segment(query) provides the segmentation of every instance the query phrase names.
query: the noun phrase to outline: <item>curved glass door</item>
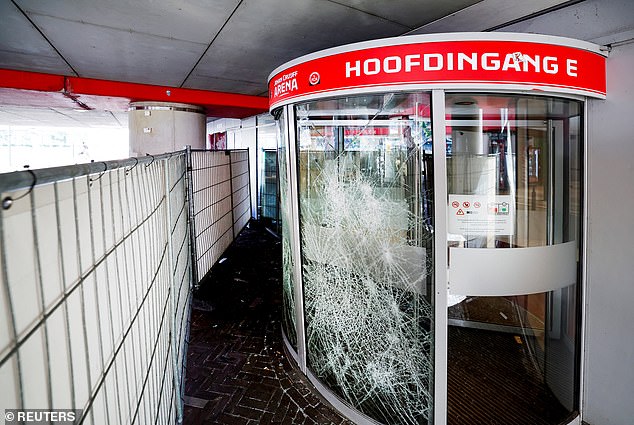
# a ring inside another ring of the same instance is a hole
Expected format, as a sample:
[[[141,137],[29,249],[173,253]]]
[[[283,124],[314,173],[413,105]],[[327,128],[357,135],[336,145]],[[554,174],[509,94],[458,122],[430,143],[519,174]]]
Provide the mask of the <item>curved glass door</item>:
[[[283,306],[282,324],[285,335],[293,349],[297,352],[297,343],[296,320],[297,312],[295,306],[296,299],[295,290],[296,282],[294,257],[292,251],[292,235],[293,231],[292,208],[292,200],[290,195],[289,185],[292,180],[288,163],[289,147],[287,120],[285,110],[281,108],[278,112],[276,131],[277,129],[278,150],[277,155],[279,174],[280,204],[280,219],[282,223],[282,257],[283,261],[282,286]]]
[[[349,406],[380,422],[388,424],[427,424],[433,421],[433,241],[432,221],[430,97],[427,93],[360,96],[304,103],[296,106],[299,171],[300,225],[307,367],[320,381]]]
[[[573,416],[578,408],[578,317],[582,195],[582,102],[545,97],[468,94],[446,94],[449,275],[448,386],[448,424],[496,423],[537,424],[560,424]]]
[[[285,107],[279,122],[280,133],[278,151],[284,262],[284,331],[299,365],[337,407],[363,424],[369,418],[384,424],[443,424],[445,412],[435,412],[434,399],[444,408],[444,350],[434,359],[435,342],[444,347],[445,308],[437,309],[433,299],[443,302],[444,287],[435,289],[435,254],[444,267],[436,273],[444,278],[445,251],[435,251],[434,240],[444,245],[444,235],[434,235],[434,175],[430,92],[377,94],[311,101]],[[579,352],[583,171],[583,102],[543,96],[440,93],[445,98],[446,150],[435,157],[438,162],[446,155],[447,202],[448,281],[447,424],[499,424],[556,425],[570,422],[577,414],[579,395]],[[442,120],[442,99],[434,117]],[[441,392],[434,395],[434,373]],[[445,191],[441,180],[435,180],[439,191]]]

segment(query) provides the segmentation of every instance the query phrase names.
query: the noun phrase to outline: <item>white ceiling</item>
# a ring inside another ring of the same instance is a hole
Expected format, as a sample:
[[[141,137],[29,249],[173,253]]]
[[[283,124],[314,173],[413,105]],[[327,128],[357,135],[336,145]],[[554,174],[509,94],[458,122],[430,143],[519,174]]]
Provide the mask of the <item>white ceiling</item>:
[[[6,105],[0,105],[0,125],[17,126],[72,127],[82,127],[99,128],[104,127],[113,128],[127,128],[128,124],[127,112],[121,112],[90,110],[53,107],[26,107]]]
[[[560,0],[221,0],[0,0],[0,68],[111,80],[266,96],[268,74],[279,65],[307,53],[347,43],[412,33],[456,31],[484,31],[566,2]],[[0,110],[0,120],[20,110],[5,107]],[[54,118],[60,110],[44,107],[39,110],[52,110]],[[81,120],[71,112],[71,120]]]

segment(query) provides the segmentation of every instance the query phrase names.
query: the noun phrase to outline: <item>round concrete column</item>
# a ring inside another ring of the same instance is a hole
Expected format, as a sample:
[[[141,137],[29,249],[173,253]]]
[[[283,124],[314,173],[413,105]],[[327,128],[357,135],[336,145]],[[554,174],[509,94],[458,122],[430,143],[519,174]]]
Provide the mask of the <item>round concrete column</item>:
[[[136,156],[153,155],[182,150],[186,145],[190,145],[193,149],[204,149],[206,141],[206,116],[202,107],[186,104],[159,102],[134,102],[130,104],[128,115],[129,119],[129,126],[130,156]]]

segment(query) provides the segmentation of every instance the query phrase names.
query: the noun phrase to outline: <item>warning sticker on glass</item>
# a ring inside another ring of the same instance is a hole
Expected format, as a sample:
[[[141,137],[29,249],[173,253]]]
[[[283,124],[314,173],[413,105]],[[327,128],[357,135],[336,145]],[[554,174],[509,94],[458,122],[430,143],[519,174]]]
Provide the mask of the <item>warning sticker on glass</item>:
[[[483,195],[461,195],[449,194],[448,217],[448,232],[452,234],[473,235],[514,235],[515,209],[513,197],[509,195],[497,195],[493,196]]]

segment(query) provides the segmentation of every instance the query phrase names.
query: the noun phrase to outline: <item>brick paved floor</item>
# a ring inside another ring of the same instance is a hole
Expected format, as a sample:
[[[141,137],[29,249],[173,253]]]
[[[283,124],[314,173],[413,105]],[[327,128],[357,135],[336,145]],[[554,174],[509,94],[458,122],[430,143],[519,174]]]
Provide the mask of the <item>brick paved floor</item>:
[[[340,416],[319,396],[311,385],[287,360],[283,352],[280,325],[281,293],[281,255],[280,242],[258,225],[251,223],[223,256],[227,259],[216,266],[195,295],[187,363],[184,424],[351,424]]]

